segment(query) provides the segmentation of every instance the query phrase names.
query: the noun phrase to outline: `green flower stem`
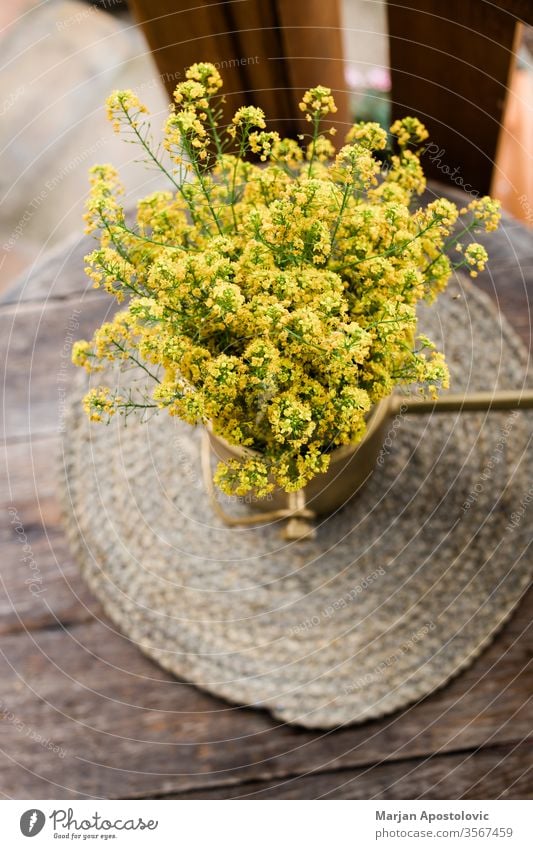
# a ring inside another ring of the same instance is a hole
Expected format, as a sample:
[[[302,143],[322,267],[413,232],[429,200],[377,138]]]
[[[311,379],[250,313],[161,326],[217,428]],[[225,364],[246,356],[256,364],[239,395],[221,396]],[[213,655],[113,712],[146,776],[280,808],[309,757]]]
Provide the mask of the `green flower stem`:
[[[120,224],[119,222],[115,222],[113,226],[117,227],[125,232],[141,241],[158,246],[173,250],[179,250],[187,253],[191,253],[187,249],[179,245],[174,245],[167,243],[162,243],[144,236],[128,227],[124,224]]]
[[[129,401],[131,402],[116,404],[116,409],[158,409],[160,405],[154,404],[140,404]]]
[[[425,275],[443,254],[448,252],[452,248],[466,235],[472,231],[481,223],[475,219],[458,234],[444,243],[441,253],[428,264],[422,273]]]
[[[320,123],[320,117],[316,115],[314,117],[313,135],[312,140],[312,147],[310,156],[310,160],[308,170],[308,178],[310,178],[312,173],[312,167],[314,163],[316,152],[316,144],[318,136],[318,132]]]
[[[236,178],[239,162],[240,162],[245,151],[246,144],[245,137],[245,128],[241,137],[238,156],[235,159],[232,176],[231,187],[231,197],[230,201],[235,233],[238,234],[238,224],[235,211]]]
[[[186,144],[184,138],[184,145],[191,164],[207,203],[210,212],[214,222],[220,235],[223,236],[224,234],[217,216],[212,204],[211,199],[201,172],[195,152],[190,144]]]
[[[404,251],[407,246],[419,238],[439,223],[441,219],[438,216],[432,220],[429,225],[421,230],[413,237],[400,245],[397,245],[381,253],[368,257],[362,259],[337,269],[335,269],[337,272],[342,271],[356,267],[361,264],[371,261],[375,259],[384,258],[398,253]],[[444,247],[439,255],[440,257],[444,252]],[[357,237],[348,237],[352,239]]]
[[[392,319],[380,320],[364,326],[364,330],[372,329],[383,324],[401,324],[403,321],[407,324],[416,324],[416,318],[410,319],[394,318],[396,319]]]
[[[220,136],[217,129],[217,124],[212,110],[209,105],[205,110],[207,115],[212,134],[212,137],[219,157],[223,156],[223,150]]]
[[[155,165],[162,171],[175,187],[187,204],[193,223],[197,223],[194,210],[183,190],[182,185],[175,180],[173,176],[153,152],[150,146],[140,132],[136,124],[125,107],[121,103],[121,108],[132,131],[143,148]]]
[[[331,238],[330,256],[334,253],[335,243],[337,233],[342,220],[343,215],[350,195],[352,187],[350,184],[345,187],[339,211],[339,214],[335,224]]]
[[[149,369],[123,346],[113,338],[112,342],[118,350],[127,355],[127,357],[139,367],[146,372],[146,374],[156,382],[161,383],[158,377],[152,373]]]
[[[113,268],[108,266],[104,263],[100,261],[98,264],[101,269],[121,283],[123,287],[132,292],[139,297],[145,297],[146,293],[139,290],[132,284],[125,280],[124,278],[117,274]]]

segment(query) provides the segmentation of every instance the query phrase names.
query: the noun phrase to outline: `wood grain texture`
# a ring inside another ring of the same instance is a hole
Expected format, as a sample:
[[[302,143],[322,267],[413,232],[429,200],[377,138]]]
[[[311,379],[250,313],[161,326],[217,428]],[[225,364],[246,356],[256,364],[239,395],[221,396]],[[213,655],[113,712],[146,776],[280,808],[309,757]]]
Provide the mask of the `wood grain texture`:
[[[57,759],[29,738],[22,739],[7,722],[0,722],[1,772],[4,792],[17,798],[50,798],[76,795],[110,797],[174,793],[253,780],[269,781],[301,773],[353,768],[487,745],[513,744],[531,733],[531,616],[532,598],[519,609],[496,642],[474,665],[445,688],[412,707],[382,720],[329,733],[309,732],[278,724],[264,711],[235,708],[167,675],[148,660],[106,620],[96,617],[87,623],[20,632],[2,637],[0,668],[3,706],[67,752],[61,764],[59,788]]]
[[[184,80],[186,68],[195,62],[208,61],[216,64],[225,82],[227,120],[242,105],[251,103],[263,109],[268,117],[270,130],[276,130],[285,135],[294,135],[307,129],[298,108],[298,94],[308,86],[320,84],[328,86],[335,92],[338,107],[337,120],[342,125],[349,123],[349,107],[342,60],[343,51],[338,0],[327,3],[311,0],[305,4],[248,0],[232,3],[199,2],[193,5],[173,0],[132,0],[131,4],[137,20],[144,32],[170,97],[178,81]]]
[[[2,447],[2,454],[4,462],[0,464],[0,501],[3,520],[8,506],[16,506],[19,510],[23,510],[30,524],[34,524],[42,520],[54,523],[58,520],[59,512],[57,497],[57,477],[54,459],[59,456],[59,434],[5,443]],[[4,526],[4,522],[0,522],[0,529]]]
[[[489,192],[506,95],[514,44],[516,21],[513,15],[484,0],[450,0],[444,5],[438,0],[390,0],[387,4],[389,28],[393,119],[409,114],[417,114],[427,126],[432,141],[436,146],[435,155],[440,149],[439,162],[429,159],[425,166],[427,174],[441,180],[450,179],[446,176],[456,168],[466,184],[483,193]]]
[[[340,8],[338,2],[325,3],[321,0],[307,0],[306,4],[297,2],[289,3],[278,0],[276,5],[283,53],[285,57],[291,102],[294,109],[301,96],[306,90],[319,84],[332,88],[338,112],[331,116],[331,123],[338,125],[339,144],[343,143],[344,135],[352,121],[347,87],[344,74],[343,45]],[[300,132],[308,132],[308,128],[298,115],[300,119],[298,126]]]
[[[533,6],[529,0],[490,0],[490,4],[505,12],[510,16],[522,22],[527,25],[533,25]],[[486,4],[487,0],[483,0]]]
[[[24,539],[12,527],[12,538],[8,541],[1,539],[3,563],[2,578],[0,585],[0,635],[22,631],[90,621],[102,613],[100,604],[94,598],[82,579],[69,551],[61,528],[48,528],[40,532],[24,524],[24,515],[17,514],[22,523]]]
[[[66,297],[76,292],[88,294],[92,292],[92,282],[87,277],[84,270],[85,266],[84,257],[95,248],[95,239],[90,236],[77,236],[68,240],[56,249],[49,252],[37,266],[28,268],[0,297],[0,305],[14,304],[27,301],[47,301],[53,299]]]
[[[470,669],[433,696],[391,718],[331,734],[311,733],[280,727],[264,713],[231,708],[191,687],[168,687],[173,680],[147,660],[103,618],[100,606],[90,595],[76,569],[61,532],[59,511],[54,508],[53,492],[55,472],[49,458],[59,449],[58,437],[35,440],[30,450],[25,442],[9,446],[16,453],[17,467],[32,464],[31,485],[20,475],[11,480],[12,492],[0,507],[4,527],[2,532],[3,562],[0,596],[1,648],[14,670],[20,672],[29,657],[40,657],[38,675],[32,665],[22,683],[2,669],[2,698],[7,705],[17,701],[19,712],[32,726],[40,722],[31,688],[42,686],[57,695],[49,701],[55,707],[45,725],[49,738],[60,723],[63,744],[78,754],[76,726],[59,719],[65,697],[70,704],[68,676],[77,683],[83,710],[103,721],[89,741],[91,748],[101,746],[102,766],[91,773],[101,789],[91,791],[101,796],[113,793],[113,783],[107,783],[110,769],[108,755],[114,765],[125,758],[121,734],[136,738],[136,725],[149,696],[156,712],[158,735],[146,745],[138,743],[138,762],[130,763],[132,785],[129,792],[139,795],[150,792],[141,764],[151,768],[155,743],[167,748],[175,738],[184,711],[189,717],[188,728],[197,721],[200,738],[226,741],[217,751],[223,766],[212,765],[215,772],[229,770],[228,783],[237,783],[244,768],[247,777],[282,776],[300,770],[351,766],[494,743],[511,743],[530,733],[532,709],[528,699],[533,689],[533,676],[530,661],[533,654],[533,592],[526,598],[496,641]],[[25,791],[29,798],[58,794],[49,783],[48,774],[37,769],[43,754],[38,747],[33,750],[35,778],[28,786],[25,772],[6,762],[15,795]],[[185,759],[179,774],[164,781],[176,791],[205,786],[204,778],[198,779],[196,766]],[[32,594],[26,581],[33,576],[30,563],[23,559],[22,542],[28,542],[40,576],[36,594]],[[252,758],[252,762],[226,762],[234,740],[243,738],[241,758]],[[129,703],[138,707],[124,709],[118,720],[114,705],[127,690]],[[65,762],[73,791],[79,762]],[[283,755],[281,765],[263,764],[271,758],[272,747]],[[9,749],[15,758],[20,740],[7,732]],[[19,520],[27,539],[21,542],[16,531],[15,523]],[[123,730],[109,741],[116,720]],[[17,510],[15,522],[10,522],[9,508]],[[31,489],[39,506],[32,508]],[[153,684],[154,677],[166,686]]]
[[[380,800],[449,799],[533,799],[533,770],[531,742],[509,746],[500,746],[448,755],[409,760],[398,763],[373,765],[363,769],[297,775],[273,782],[244,783],[234,788],[222,787],[167,797],[177,799],[360,799]]]
[[[96,294],[91,291],[87,296],[82,292],[58,302],[35,302],[7,305],[0,313],[0,361],[3,365],[4,404],[0,423],[2,438],[9,439],[59,432],[62,428],[64,399],[76,368],[71,363],[71,347],[76,338],[89,338],[100,323],[111,315],[115,308],[114,300],[105,294]]]

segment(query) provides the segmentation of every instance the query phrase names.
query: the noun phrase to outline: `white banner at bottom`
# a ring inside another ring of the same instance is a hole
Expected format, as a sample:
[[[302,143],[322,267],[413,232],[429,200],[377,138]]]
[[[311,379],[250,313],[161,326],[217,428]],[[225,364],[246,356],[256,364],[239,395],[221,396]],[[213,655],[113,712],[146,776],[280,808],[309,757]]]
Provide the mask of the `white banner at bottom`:
[[[200,849],[285,849],[291,848],[322,849],[326,846],[342,849],[365,849],[369,847],[421,849],[443,847],[472,849],[483,846],[504,849],[531,849],[533,842],[531,827],[533,802],[523,801],[312,801],[180,801],[146,800],[42,801],[0,801],[1,844],[8,849],[21,846],[46,847],[77,844],[86,846],[141,847]]]

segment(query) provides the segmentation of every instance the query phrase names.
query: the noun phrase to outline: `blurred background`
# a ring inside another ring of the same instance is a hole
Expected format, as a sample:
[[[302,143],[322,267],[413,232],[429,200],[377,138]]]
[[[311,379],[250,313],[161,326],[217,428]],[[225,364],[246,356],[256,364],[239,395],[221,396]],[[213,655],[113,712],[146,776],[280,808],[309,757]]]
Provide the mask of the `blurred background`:
[[[0,293],[44,255],[82,230],[83,201],[87,190],[87,170],[94,161],[110,161],[117,165],[133,198],[154,188],[160,178],[135,163],[136,151],[115,137],[105,117],[104,102],[108,92],[117,87],[134,88],[153,113],[155,129],[163,123],[173,81],[156,66],[141,30],[136,26],[127,2],[104,0],[95,5],[81,0],[11,0],[0,7],[0,32],[2,63],[0,82]],[[533,223],[533,172],[530,146],[533,135],[533,37],[531,28],[519,25],[516,32],[508,93],[503,109],[503,128],[499,138],[491,191],[503,201],[504,208],[531,227]],[[341,8],[345,87],[349,92],[349,111],[354,118],[376,120],[386,125],[389,120],[391,82],[387,8],[382,0],[342,0]],[[318,65],[316,82],[322,81]]]

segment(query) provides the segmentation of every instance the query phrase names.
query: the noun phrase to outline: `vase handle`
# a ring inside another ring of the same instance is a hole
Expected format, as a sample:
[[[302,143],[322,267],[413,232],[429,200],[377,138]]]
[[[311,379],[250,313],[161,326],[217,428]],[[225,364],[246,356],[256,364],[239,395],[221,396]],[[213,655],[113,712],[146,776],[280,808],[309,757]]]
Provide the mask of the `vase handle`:
[[[408,396],[394,395],[391,399],[391,414],[404,413],[424,414],[428,413],[482,411],[524,409],[533,409],[533,390],[529,389],[521,390],[507,390],[475,392],[463,394],[455,393],[445,394],[435,399],[420,398],[415,396]]]

